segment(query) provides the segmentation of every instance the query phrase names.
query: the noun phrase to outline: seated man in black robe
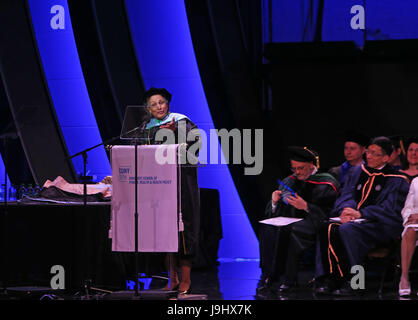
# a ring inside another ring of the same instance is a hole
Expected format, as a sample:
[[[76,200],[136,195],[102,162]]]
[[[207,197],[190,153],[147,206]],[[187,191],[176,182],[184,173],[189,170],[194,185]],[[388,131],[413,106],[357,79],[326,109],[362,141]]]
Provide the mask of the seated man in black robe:
[[[328,173],[318,173],[319,163],[319,158],[317,153],[305,147],[290,147],[290,161],[291,169],[294,173],[283,180],[283,184],[293,190],[294,194],[290,194],[289,190],[280,185],[278,189],[272,193],[272,200],[267,204],[264,219],[280,216],[287,217],[302,218],[303,220],[281,227],[260,223],[259,228],[260,260],[260,266],[262,270],[262,278],[256,291],[260,294],[264,291],[277,290],[276,284],[280,284],[280,276],[284,278],[279,290],[284,293],[296,284],[299,258],[304,250],[315,245],[317,228],[328,218],[327,214],[332,208],[337,196],[339,185],[335,178]]]
[[[366,152],[367,165],[352,168],[348,174],[339,196],[331,213],[331,217],[339,217],[341,221],[333,222],[328,222],[323,225],[319,233],[317,245],[316,282],[315,291],[319,294],[351,295],[361,291],[354,291],[351,287],[351,267],[363,264],[367,255],[376,245],[388,243],[399,237],[403,229],[401,212],[409,189],[409,184],[406,177],[396,172],[388,163],[393,147],[389,138],[385,137],[378,137],[371,140]],[[362,222],[356,219],[364,219]]]

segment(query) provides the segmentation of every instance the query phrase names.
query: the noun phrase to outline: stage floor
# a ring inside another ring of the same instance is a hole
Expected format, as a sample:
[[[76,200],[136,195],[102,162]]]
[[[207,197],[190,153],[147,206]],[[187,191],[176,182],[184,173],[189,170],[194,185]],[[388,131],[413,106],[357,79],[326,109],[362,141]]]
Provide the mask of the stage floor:
[[[417,289],[413,287],[411,296],[406,298],[398,296],[397,287],[399,281],[394,281],[393,277],[388,276],[381,296],[378,295],[378,290],[380,278],[379,274],[366,276],[365,289],[360,295],[347,297],[341,297],[317,295],[313,292],[312,285],[308,283],[313,279],[313,272],[309,270],[302,270],[299,274],[299,281],[298,287],[285,294],[279,294],[257,295],[256,290],[261,272],[258,261],[240,260],[242,261],[226,260],[220,263],[216,270],[209,271],[197,270],[193,271],[193,292],[207,294],[208,299],[229,300],[418,300]]]
[[[314,293],[309,281],[313,279],[313,272],[305,269],[299,272],[299,285],[288,293],[279,295],[274,293],[270,294],[257,295],[257,286],[261,273],[258,260],[246,260],[242,259],[232,260],[221,259],[218,266],[208,269],[196,269],[192,270],[192,295],[183,297],[189,300],[208,300],[305,300],[412,300],[418,300],[416,285],[413,289],[411,296],[406,298],[398,296],[397,289],[398,282],[394,281],[393,277],[389,276],[385,284],[382,296],[378,296],[378,287],[380,279],[378,274],[366,276],[366,289],[359,295],[347,297],[341,297],[317,295]],[[80,300],[80,294],[63,294],[59,293],[58,296],[63,300]],[[19,295],[11,294],[1,296],[1,300],[13,299],[14,300],[19,299]],[[39,300],[40,294],[32,294],[32,300]],[[101,293],[100,297],[89,297],[98,300],[106,295]],[[24,295],[21,299],[30,299],[31,295]],[[151,281],[149,288],[154,289],[152,283]],[[114,290],[111,288],[100,288],[106,290]]]

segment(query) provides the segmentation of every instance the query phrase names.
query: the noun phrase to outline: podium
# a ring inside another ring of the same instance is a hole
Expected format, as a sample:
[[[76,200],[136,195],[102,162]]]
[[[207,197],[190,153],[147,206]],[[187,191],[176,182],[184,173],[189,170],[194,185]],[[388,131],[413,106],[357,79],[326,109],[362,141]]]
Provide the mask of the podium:
[[[111,221],[109,235],[112,240],[112,251],[125,252],[161,252],[174,253],[178,251],[178,233],[181,229],[181,217],[179,217],[179,195],[180,171],[177,164],[177,144],[168,145],[116,146],[111,149],[112,182],[113,186],[111,208]],[[173,291],[165,292],[161,290],[159,295],[147,289],[149,296],[156,297],[163,295],[174,295]],[[137,176],[135,180],[135,164],[137,168]],[[141,291],[140,296],[144,296],[145,291]],[[134,212],[138,214],[134,220]]]
[[[178,252],[178,190],[177,145],[146,145],[137,147],[138,164],[137,191],[138,207],[138,252]],[[112,182],[113,186],[111,206],[111,226],[110,235],[112,239],[112,251],[131,252],[136,251],[134,246],[135,240],[133,214],[135,210],[135,192],[134,187],[135,183],[134,162],[134,146],[114,146],[111,151],[112,169]],[[155,160],[161,148],[165,148],[170,157],[165,164],[160,164]]]

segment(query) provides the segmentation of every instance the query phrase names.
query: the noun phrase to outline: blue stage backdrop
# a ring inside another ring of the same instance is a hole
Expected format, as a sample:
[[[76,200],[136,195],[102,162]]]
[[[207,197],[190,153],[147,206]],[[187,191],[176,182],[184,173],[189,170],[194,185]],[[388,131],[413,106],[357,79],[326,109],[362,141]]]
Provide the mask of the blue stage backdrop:
[[[323,31],[322,33],[323,41],[343,41],[353,40],[359,45],[363,45],[364,30],[352,28],[350,23],[352,18],[359,13],[355,12],[351,13],[352,6],[361,5],[364,7],[365,26],[366,37],[367,41],[380,40],[414,39],[418,38],[418,2],[414,0],[406,0],[402,1],[390,0],[345,0],[341,1],[325,1]]]
[[[147,88],[152,86],[165,87],[173,93],[172,111],[185,114],[206,132],[209,146],[210,129],[215,129],[205,97],[195,57],[187,21],[186,11],[182,0],[136,1],[125,1],[133,38],[133,40],[144,82]],[[92,109],[79,60],[71,24],[67,2],[63,0],[28,0],[29,7],[40,56],[57,117],[63,133],[70,155],[102,142]],[[219,258],[258,258],[258,242],[249,222],[227,166],[223,164],[209,164],[199,170],[199,187],[219,189],[220,195],[223,234],[223,239],[220,245]],[[103,147],[88,152],[88,173],[96,177],[96,181],[112,172]],[[82,173],[82,158],[72,159],[77,172]],[[218,160],[222,157],[218,142],[216,141],[219,155]]]
[[[194,52],[186,12],[184,0],[160,0],[148,1],[126,0],[126,6],[133,40],[144,83],[147,89],[153,86],[167,88],[173,95],[171,106],[171,111],[185,114],[207,134],[209,144],[210,131],[214,126],[204,92]],[[258,243],[236,189],[227,165],[223,164],[209,164],[204,167],[199,168],[199,187],[218,189],[220,194],[220,199],[223,233],[219,251],[219,258],[258,258]],[[216,139],[218,154],[222,154]],[[208,149],[208,160],[210,155]]]
[[[4,200],[5,191],[4,186],[6,180],[4,163],[1,154],[0,156],[0,201]],[[8,189],[11,188],[11,183],[8,176],[7,177],[7,183]],[[8,199],[12,200],[9,195]]]
[[[322,21],[322,41],[353,41],[359,46],[363,46],[365,31],[367,41],[379,40],[418,39],[418,2],[414,0],[340,0],[336,1],[324,0],[302,0],[298,1],[282,0],[263,0],[263,34],[264,42],[296,42],[313,41],[316,25]],[[364,22],[365,29],[352,28],[351,21],[361,17],[362,13],[358,5],[364,9]],[[322,20],[319,15],[321,11],[320,7],[323,3]]]
[[[101,143],[102,141],[91,105],[83,75],[78,55],[69,14],[67,0],[28,0],[29,7],[37,44],[49,90],[58,120],[70,155],[73,155],[83,150]],[[88,152],[87,174],[92,175],[94,181],[99,181],[105,176],[111,174],[110,164],[103,146],[101,146]],[[82,174],[83,170],[82,156],[72,158],[75,169],[78,174]]]

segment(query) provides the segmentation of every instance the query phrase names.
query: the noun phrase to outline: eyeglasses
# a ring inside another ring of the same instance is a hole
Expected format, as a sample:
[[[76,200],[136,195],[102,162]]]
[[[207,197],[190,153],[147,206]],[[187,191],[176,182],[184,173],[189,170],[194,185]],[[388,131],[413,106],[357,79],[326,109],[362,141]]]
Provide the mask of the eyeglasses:
[[[374,151],[368,150],[365,151],[367,155],[369,155],[373,157],[380,157],[384,155],[379,153],[378,153]]]
[[[298,167],[290,167],[290,170],[293,172],[297,172],[306,170],[306,166],[300,166]]]

